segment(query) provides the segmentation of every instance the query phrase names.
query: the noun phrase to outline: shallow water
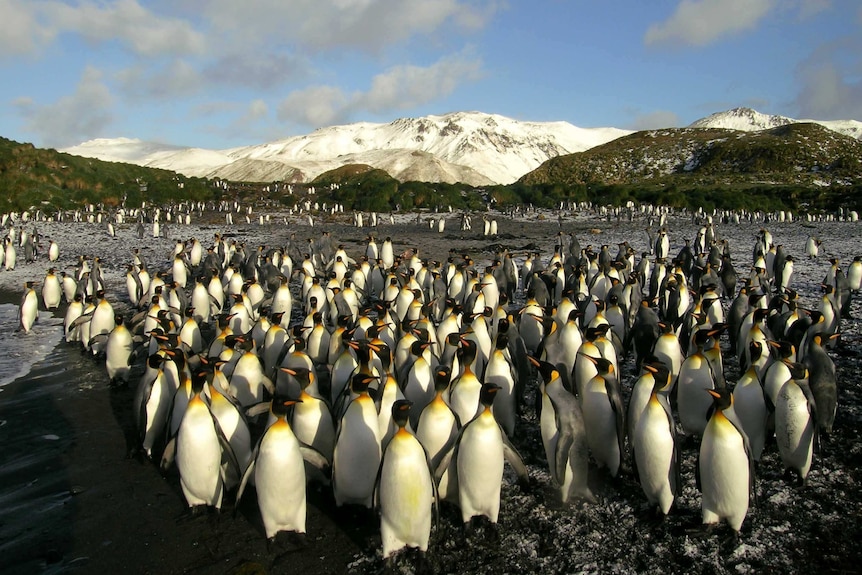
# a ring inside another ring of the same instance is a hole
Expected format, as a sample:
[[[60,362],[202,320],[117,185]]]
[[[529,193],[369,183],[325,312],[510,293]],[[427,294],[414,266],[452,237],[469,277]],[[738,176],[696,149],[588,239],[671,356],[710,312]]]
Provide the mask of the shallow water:
[[[0,326],[5,326],[0,331],[0,365],[0,391],[6,385],[28,373],[34,364],[44,359],[62,339],[62,318],[56,317],[44,311],[40,311],[39,318],[28,335],[11,328],[18,323],[18,306],[11,304],[0,304]]]

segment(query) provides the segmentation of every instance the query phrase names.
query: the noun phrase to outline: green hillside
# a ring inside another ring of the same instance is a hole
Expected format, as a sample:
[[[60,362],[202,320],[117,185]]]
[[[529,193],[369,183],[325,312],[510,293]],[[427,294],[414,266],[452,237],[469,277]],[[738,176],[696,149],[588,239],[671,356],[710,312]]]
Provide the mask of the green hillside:
[[[103,161],[61,153],[52,149],[39,149],[30,144],[23,144],[0,137],[0,211],[21,210],[37,208],[47,211],[72,208],[89,203],[102,203],[108,206],[120,205],[125,200],[127,205],[137,207],[145,200],[158,203],[188,199],[203,200],[213,197],[214,190],[205,179],[191,178],[169,171],[142,167],[130,164]]]

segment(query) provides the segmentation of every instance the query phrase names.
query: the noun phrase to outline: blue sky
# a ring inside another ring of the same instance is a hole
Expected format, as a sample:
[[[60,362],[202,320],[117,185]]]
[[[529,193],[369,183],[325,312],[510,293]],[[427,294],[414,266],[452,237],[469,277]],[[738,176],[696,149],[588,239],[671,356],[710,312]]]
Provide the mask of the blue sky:
[[[862,4],[857,0],[191,0],[0,0],[0,136],[42,147],[64,147],[99,137],[126,137],[171,144],[218,149],[265,142],[309,132],[318,127],[362,121],[378,122],[458,111],[482,111],[530,121],[566,121],[581,127],[608,126],[631,129],[683,126],[712,113],[746,105],[761,112],[810,119],[862,119]]]

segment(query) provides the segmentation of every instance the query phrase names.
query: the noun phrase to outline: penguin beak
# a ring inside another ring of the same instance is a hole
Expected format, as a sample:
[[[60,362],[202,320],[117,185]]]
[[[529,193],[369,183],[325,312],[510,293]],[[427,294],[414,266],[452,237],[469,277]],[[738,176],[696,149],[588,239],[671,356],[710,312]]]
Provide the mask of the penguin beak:
[[[708,389],[707,392],[708,393],[714,398],[720,398],[720,394],[714,390],[712,389]]]
[[[295,376],[298,373],[293,369],[285,367],[279,367],[280,371],[287,373],[287,374]]]

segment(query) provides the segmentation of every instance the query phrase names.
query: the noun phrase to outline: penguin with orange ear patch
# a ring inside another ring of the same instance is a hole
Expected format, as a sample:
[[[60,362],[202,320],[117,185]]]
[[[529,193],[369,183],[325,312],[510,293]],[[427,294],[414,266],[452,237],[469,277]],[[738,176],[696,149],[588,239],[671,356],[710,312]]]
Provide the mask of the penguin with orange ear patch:
[[[696,471],[696,483],[702,494],[702,517],[704,525],[713,525],[725,520],[737,536],[746,516],[751,498],[755,496],[753,461],[747,435],[732,408],[733,399],[728,389],[706,390],[713,398],[713,409],[702,437]]]

